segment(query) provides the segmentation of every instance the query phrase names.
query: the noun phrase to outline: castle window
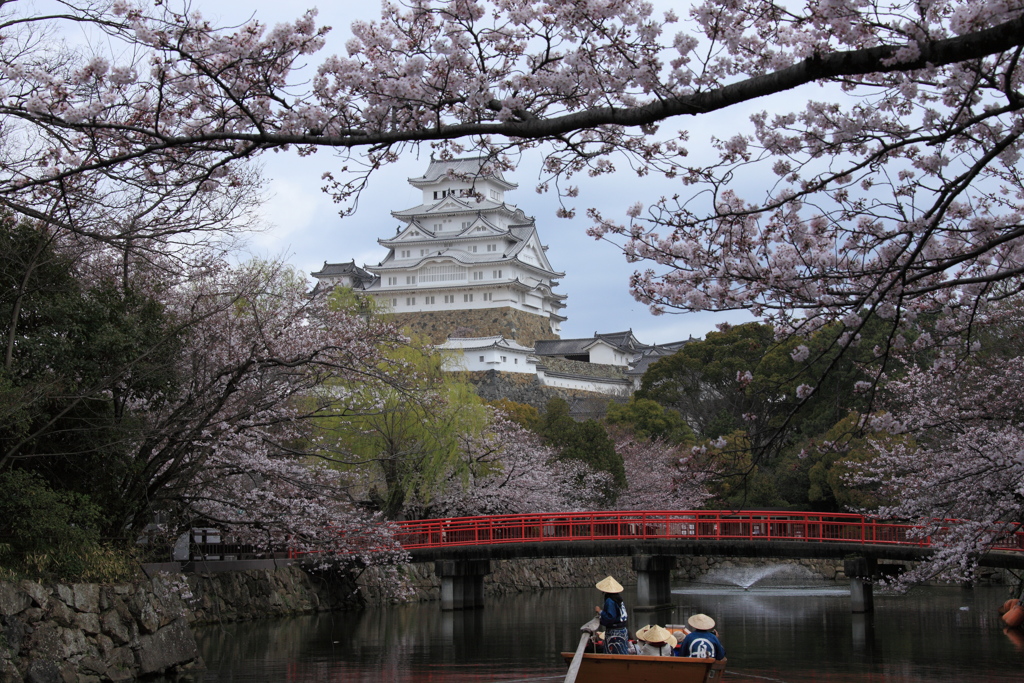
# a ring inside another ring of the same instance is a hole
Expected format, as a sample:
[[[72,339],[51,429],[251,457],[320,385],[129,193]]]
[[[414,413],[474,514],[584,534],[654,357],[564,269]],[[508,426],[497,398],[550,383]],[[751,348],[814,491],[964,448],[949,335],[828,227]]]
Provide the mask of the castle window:
[[[397,285],[398,279],[397,277],[388,277],[388,285],[391,286]]]
[[[514,358],[514,364],[518,364],[518,358]]]
[[[453,303],[455,298],[454,295],[445,295],[444,298],[444,303],[448,304]]]
[[[496,245],[494,244],[488,244],[487,246],[487,250],[488,252],[492,252],[496,251]]]
[[[411,250],[402,250],[401,253],[401,257],[404,258],[409,258],[411,255]]]
[[[473,275],[473,280],[482,280],[484,274],[481,272],[474,272]]]
[[[424,256],[425,255],[427,250],[425,249],[421,249],[420,252],[420,256]]]
[[[420,271],[420,283],[432,282],[453,281],[462,281],[467,279],[467,269],[461,266],[445,265],[436,265],[426,267]]]
[[[414,306],[416,303],[416,298],[414,297],[407,297],[406,300],[406,305],[410,306]]]
[[[494,279],[498,279],[502,277],[502,270],[498,269],[500,270],[496,270],[492,271],[492,278]]]
[[[484,362],[484,356],[480,355],[482,356],[479,356],[479,360],[480,362]]]
[[[503,363],[507,362],[507,360],[506,356],[501,356],[501,362]]]
[[[483,300],[486,301],[491,301],[492,299],[492,293],[484,293],[483,296]]]
[[[416,284],[416,276],[406,276],[406,284]]]
[[[472,302],[473,300],[473,294],[464,294],[464,302]]]
[[[471,223],[471,221],[463,221],[462,223],[462,227],[463,229],[469,227]]]
[[[471,245],[470,248],[469,248],[472,253],[476,253],[478,248],[477,245]]]
[[[428,305],[433,305],[435,302],[435,297],[433,296],[428,296],[424,298],[424,303]]]
[[[397,298],[393,298],[392,301],[392,305],[393,307],[397,307],[398,303],[398,299]]]

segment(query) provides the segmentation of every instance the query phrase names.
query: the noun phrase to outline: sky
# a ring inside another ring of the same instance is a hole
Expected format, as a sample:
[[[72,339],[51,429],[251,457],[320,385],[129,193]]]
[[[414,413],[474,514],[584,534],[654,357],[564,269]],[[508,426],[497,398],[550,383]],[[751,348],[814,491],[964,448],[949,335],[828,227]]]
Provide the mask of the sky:
[[[596,207],[613,220],[624,221],[627,208],[639,200],[650,203],[663,194],[671,195],[683,188],[653,178],[640,179],[628,168],[597,180],[579,176],[573,182],[580,186],[576,219],[557,218],[558,198],[554,193],[535,193],[542,153],[535,149],[523,156],[517,170],[504,176],[520,186],[505,198],[535,218],[541,241],[549,247],[548,256],[554,268],[565,273],[557,292],[567,295],[561,338],[588,337],[596,332],[610,332],[631,329],[642,343],[662,343],[704,336],[722,322],[738,323],[752,319],[745,313],[695,313],[652,315],[646,306],[634,300],[628,290],[629,277],[640,264],[630,265],[615,245],[587,237],[586,207]],[[254,256],[282,258],[307,275],[325,264],[355,260],[357,265],[376,265],[388,253],[376,240],[393,234],[400,222],[389,213],[419,204],[420,192],[407,183],[407,178],[422,175],[429,162],[429,148],[403,155],[399,161],[375,174],[360,198],[355,214],[341,219],[332,198],[321,191],[323,172],[337,171],[340,162],[329,149],[301,159],[294,151],[265,154],[261,159],[267,181],[263,217],[269,228],[252,238],[248,248]],[[217,25],[241,24],[252,16],[270,25],[292,20],[314,4],[228,0],[195,0],[193,6]],[[309,59],[313,65],[328,55],[343,54],[351,21],[379,19],[380,5],[374,0],[357,3],[341,0],[321,7],[317,23],[333,27],[323,51]],[[715,125],[734,132],[730,117],[746,119],[746,114],[730,113],[715,118]]]

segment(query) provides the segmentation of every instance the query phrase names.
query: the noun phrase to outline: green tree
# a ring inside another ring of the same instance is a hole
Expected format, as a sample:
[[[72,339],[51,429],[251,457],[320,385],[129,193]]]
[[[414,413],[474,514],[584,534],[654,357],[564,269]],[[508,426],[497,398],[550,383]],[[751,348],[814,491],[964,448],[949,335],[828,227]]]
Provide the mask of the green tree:
[[[773,474],[755,460],[750,439],[743,431],[735,431],[715,440],[702,443],[695,454],[697,468],[710,474],[708,487],[713,497],[704,504],[712,509],[732,509],[748,507],[774,507],[783,505],[785,501],[780,497]]]
[[[876,508],[880,505],[889,503],[876,487],[856,483],[852,477],[862,464],[870,462],[874,458],[876,445],[891,447],[899,443],[913,445],[912,437],[905,435],[893,435],[883,432],[874,432],[867,436],[860,431],[862,415],[852,411],[819,437],[803,441],[781,460],[778,478],[790,504],[805,506],[813,510],[834,512]]]
[[[607,423],[628,429],[636,436],[648,439],[661,439],[673,444],[693,444],[696,438],[689,426],[675,410],[665,407],[653,400],[638,397],[634,395],[625,403],[610,402],[605,418]]]
[[[80,276],[81,254],[60,249],[50,229],[25,221],[6,220],[0,223],[0,250],[6,255],[0,262],[0,318],[4,326],[4,362],[0,372],[0,471],[15,468],[35,473],[59,495],[76,493],[96,501],[104,513],[95,517],[105,536],[120,536],[137,503],[126,486],[137,468],[132,448],[137,444],[140,422],[133,406],[147,402],[157,402],[177,384],[177,370],[173,363],[178,347],[171,320],[155,297],[116,278],[115,273],[93,272],[88,279]]]
[[[616,451],[613,441],[602,424],[594,420],[578,422],[571,417],[568,404],[564,399],[553,398],[548,401],[540,418],[539,432],[547,444],[558,450],[557,459],[562,461],[575,460],[583,463],[592,469],[609,473],[612,478],[612,485],[601,492],[602,504],[609,505],[613,503],[621,489],[626,486],[625,470],[622,458]]]
[[[487,407],[476,394],[471,384],[456,373],[442,372],[443,355],[434,350],[427,339],[413,337],[409,343],[391,351],[386,361],[392,368],[387,375],[401,378],[401,384],[370,381],[336,387],[347,395],[338,414],[325,422],[319,443],[322,452],[329,455],[336,465],[352,474],[357,484],[352,496],[368,502],[392,519],[421,516],[446,478],[461,465],[462,440],[482,433],[488,422]]]
[[[502,413],[505,417],[530,430],[535,432],[539,432],[541,420],[540,411],[532,405],[517,402],[503,398],[488,402],[489,404]]]
[[[746,427],[744,417],[755,414],[762,415],[774,406],[768,397],[760,395],[739,378],[748,373],[756,372],[766,352],[771,348],[774,339],[771,327],[756,322],[724,328],[708,334],[704,340],[687,343],[677,352],[652,364],[643,377],[640,390],[635,395],[637,399],[648,399],[675,410],[700,438],[712,439]]]

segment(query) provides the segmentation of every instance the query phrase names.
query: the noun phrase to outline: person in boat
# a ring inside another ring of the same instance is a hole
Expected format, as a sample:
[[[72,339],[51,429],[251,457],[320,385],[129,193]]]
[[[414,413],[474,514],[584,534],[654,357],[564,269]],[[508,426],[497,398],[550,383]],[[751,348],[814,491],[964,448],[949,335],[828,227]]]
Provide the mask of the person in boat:
[[[658,625],[654,625],[645,629],[642,634],[638,632],[638,639],[643,640],[643,645],[640,649],[639,654],[650,656],[673,656],[673,649],[677,643],[675,637],[666,629]]]
[[[595,611],[599,614],[600,625],[605,629],[605,651],[610,654],[628,654],[628,616],[626,607],[621,596],[623,588],[611,575],[596,584],[596,588],[604,593],[603,605],[595,607]]]
[[[706,614],[697,614],[690,617],[687,622],[690,628],[690,632],[683,640],[681,649],[683,657],[699,657],[703,658],[714,657],[717,661],[725,658],[725,650],[718,638],[715,630],[715,621]]]
[[[688,632],[683,630],[674,630],[671,635],[676,639],[676,644],[673,650],[673,656],[680,657],[684,656],[682,648],[682,643]]]

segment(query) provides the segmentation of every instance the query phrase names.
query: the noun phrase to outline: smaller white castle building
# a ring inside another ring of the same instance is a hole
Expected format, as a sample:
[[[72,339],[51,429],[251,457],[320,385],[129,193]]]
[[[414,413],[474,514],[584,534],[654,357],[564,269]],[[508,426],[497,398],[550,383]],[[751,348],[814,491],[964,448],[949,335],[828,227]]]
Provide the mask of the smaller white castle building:
[[[465,338],[450,337],[437,347],[446,353],[443,368],[448,371],[488,371],[534,374],[541,386],[617,396],[628,396],[639,388],[642,376],[651,363],[678,350],[686,341],[660,345],[646,345],[638,341],[630,331],[601,334],[597,333],[591,338],[556,340],[539,340],[534,347],[526,347],[500,336]]]
[[[446,353],[442,369],[449,371],[483,371],[492,370],[503,372],[537,374],[537,359],[532,348],[523,346],[499,336],[472,338],[451,338],[436,347]]]

